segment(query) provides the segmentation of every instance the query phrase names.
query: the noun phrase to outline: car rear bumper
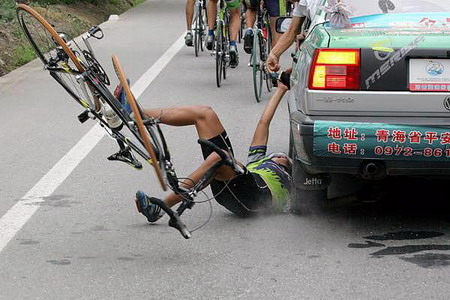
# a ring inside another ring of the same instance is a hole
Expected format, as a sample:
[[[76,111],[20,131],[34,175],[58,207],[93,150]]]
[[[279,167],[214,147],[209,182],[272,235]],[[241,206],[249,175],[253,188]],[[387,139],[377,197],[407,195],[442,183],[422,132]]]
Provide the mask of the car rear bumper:
[[[363,123],[372,124],[370,123],[379,124],[381,120],[375,118],[347,117],[349,116],[341,117],[334,116],[320,117],[308,116],[299,111],[295,111],[290,114],[291,132],[291,140],[296,159],[300,162],[304,170],[310,174],[331,173],[342,173],[356,175],[366,178],[378,178],[387,175],[430,176],[450,176],[450,157],[445,155],[445,151],[450,145],[441,145],[438,140],[431,148],[442,148],[444,151],[440,158],[419,156],[415,157],[393,157],[387,157],[383,155],[376,157],[369,155],[367,157],[342,155],[330,156],[329,153],[321,154],[317,152],[317,127],[315,133],[315,124],[327,122],[353,122],[359,124]],[[389,124],[401,124],[413,128],[418,125],[407,125],[410,124],[419,124],[428,126],[432,129],[434,125],[441,130],[450,130],[450,126],[440,120],[436,120],[434,124],[429,124],[429,120],[424,119],[402,118],[389,118]],[[450,155],[450,150],[447,150],[447,155]],[[335,141],[330,140],[330,143]]]

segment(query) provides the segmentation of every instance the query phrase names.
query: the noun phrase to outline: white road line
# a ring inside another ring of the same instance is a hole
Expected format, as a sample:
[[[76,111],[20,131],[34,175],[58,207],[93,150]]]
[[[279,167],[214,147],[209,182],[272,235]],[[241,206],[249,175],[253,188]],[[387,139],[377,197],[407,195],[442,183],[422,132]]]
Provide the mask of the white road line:
[[[30,190],[10,209],[0,218],[0,252],[1,252],[39,208],[41,203],[55,191],[64,181],[78,165],[90,152],[104,136],[105,132],[99,125],[95,125],[50,171],[39,180],[34,187]],[[141,77],[132,88],[134,95],[138,98],[172,59],[182,47],[184,42],[182,35]]]

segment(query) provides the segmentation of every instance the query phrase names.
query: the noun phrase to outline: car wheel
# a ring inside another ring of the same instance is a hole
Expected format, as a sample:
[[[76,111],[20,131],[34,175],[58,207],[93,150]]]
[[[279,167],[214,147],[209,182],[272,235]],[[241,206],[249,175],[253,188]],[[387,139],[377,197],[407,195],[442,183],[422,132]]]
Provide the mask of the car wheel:
[[[291,209],[293,213],[300,214],[316,214],[323,210],[327,200],[327,180],[326,176],[322,175],[309,174],[303,170],[299,162],[295,159],[293,167],[293,183],[291,191]]]
[[[327,200],[328,174],[310,174],[305,171],[296,157],[293,140],[291,135],[289,143],[290,146],[289,153],[293,161],[292,176],[291,199],[291,212],[298,214],[312,214],[319,213],[323,208]]]

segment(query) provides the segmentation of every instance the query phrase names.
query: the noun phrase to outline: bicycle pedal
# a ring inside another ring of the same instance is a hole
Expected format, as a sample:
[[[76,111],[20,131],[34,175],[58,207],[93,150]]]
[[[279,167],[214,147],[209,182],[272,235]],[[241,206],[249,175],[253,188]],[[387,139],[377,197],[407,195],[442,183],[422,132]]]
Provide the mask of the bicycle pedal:
[[[111,161],[120,161],[128,164],[136,169],[140,170],[142,169],[142,165],[133,155],[130,151],[120,151],[118,152],[113,154],[106,158]]]

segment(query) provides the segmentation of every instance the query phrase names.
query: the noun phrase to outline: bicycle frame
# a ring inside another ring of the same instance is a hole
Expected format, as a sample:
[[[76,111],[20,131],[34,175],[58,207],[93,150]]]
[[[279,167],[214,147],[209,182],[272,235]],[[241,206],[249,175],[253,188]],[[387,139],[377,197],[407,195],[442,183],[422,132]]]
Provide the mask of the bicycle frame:
[[[51,44],[50,51],[54,51],[55,56],[50,56],[47,60],[39,51],[22,23],[22,27],[26,33],[27,37],[44,64],[44,67],[50,74],[85,110],[77,117],[82,124],[89,119],[96,120],[105,130],[110,137],[127,145],[144,159],[151,164],[155,164],[155,170],[161,169],[158,175],[164,191],[166,182],[173,191],[182,197],[182,201],[176,212],[155,197],[154,203],[160,206],[170,217],[169,225],[178,229],[186,239],[192,236],[179,217],[185,210],[193,207],[195,198],[199,191],[203,190],[215,176],[217,169],[224,165],[230,166],[238,174],[243,174],[244,170],[237,164],[231,154],[225,154],[223,150],[219,148],[209,141],[199,140],[201,144],[209,147],[219,155],[221,160],[215,163],[204,175],[201,179],[190,188],[181,186],[172,163],[165,138],[159,124],[159,120],[154,118],[145,118],[142,110],[132,94],[126,78],[116,56],[113,56],[113,62],[116,72],[125,91],[134,113],[133,119],[119,100],[108,90],[109,79],[105,71],[96,59],[88,40],[91,37],[99,38],[103,37],[103,32],[97,27],[93,28],[87,35],[82,37],[87,49],[80,48],[75,41],[67,41],[65,35],[57,32],[40,15],[30,8],[21,4],[18,9],[25,11],[43,25],[50,33],[55,44]],[[106,116],[102,114],[102,105],[96,107],[97,101],[101,104],[107,104],[122,122],[116,127],[111,127]],[[68,86],[60,74],[70,74],[74,85]],[[138,142],[133,141],[121,131],[125,126]],[[69,48],[72,43],[76,45],[75,51]],[[70,66],[70,60],[74,63],[76,69]],[[143,147],[148,153],[142,151]],[[96,36],[100,31],[101,35]],[[225,13],[221,16],[226,17]]]

